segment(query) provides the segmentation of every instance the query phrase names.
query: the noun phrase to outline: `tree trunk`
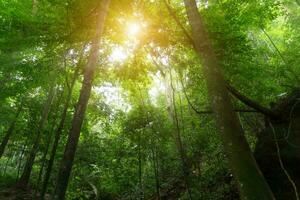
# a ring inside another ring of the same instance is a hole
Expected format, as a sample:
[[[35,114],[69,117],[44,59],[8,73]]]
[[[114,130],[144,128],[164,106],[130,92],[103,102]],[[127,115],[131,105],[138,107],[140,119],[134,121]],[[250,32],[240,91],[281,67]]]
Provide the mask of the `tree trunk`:
[[[178,117],[177,107],[176,105],[175,90],[173,82],[172,72],[170,70],[170,88],[171,90],[169,91],[171,98],[171,103],[169,111],[171,116],[172,116],[173,122],[175,125],[175,130],[174,135],[177,146],[179,152],[181,157],[182,163],[183,176],[185,184],[188,194],[190,200],[192,200],[192,197],[189,185],[190,166],[190,162],[187,155],[186,150],[183,144],[181,134],[180,125]]]
[[[12,158],[13,154],[13,152],[10,152],[10,153],[6,162],[5,165],[2,176],[6,176],[6,173],[8,165]]]
[[[41,161],[41,164],[39,172],[38,177],[36,184],[36,186],[33,198],[36,199],[38,191],[39,191],[39,188],[44,169],[47,159],[47,157],[51,141],[52,140],[53,130],[52,130],[47,134],[50,134],[49,138],[47,138],[47,142],[45,151]]]
[[[244,135],[241,125],[233,108],[231,100],[227,91],[225,82],[217,61],[217,58],[213,50],[212,46],[196,4],[195,0],[184,0],[190,24],[192,28],[195,43],[197,52],[202,59],[204,75],[208,89],[209,94],[211,101],[212,108],[214,112],[218,128],[221,133],[226,155],[227,153],[229,164],[236,179],[240,193],[241,199],[254,200],[258,199],[263,200],[275,199],[259,168],[258,167]]]
[[[153,144],[153,147],[151,149],[152,154],[153,168],[154,173],[155,177],[156,192],[157,198],[155,199],[159,200],[161,199],[160,190],[160,183],[158,169],[158,161],[156,148],[156,144]]]
[[[42,134],[43,130],[48,118],[48,116],[53,99],[55,95],[55,88],[56,87],[52,86],[48,94],[48,96],[45,104],[43,109],[42,116],[40,120],[35,139],[34,140],[33,146],[31,150],[28,158],[25,165],[23,172],[19,181],[18,184],[21,186],[27,187],[30,177],[35,158],[39,147]]]
[[[92,86],[92,82],[94,74],[96,68],[99,55],[99,45],[103,30],[105,20],[109,6],[110,0],[103,0],[100,6],[99,15],[97,25],[97,31],[94,39],[91,46],[92,46],[90,55],[84,74],[84,78],[81,90],[79,99],[76,107],[75,112],[73,117],[72,126],[70,130],[69,135],[64,154],[59,171],[58,178],[53,197],[53,199],[58,200],[64,200],[69,178],[71,171],[80,134],[81,128],[83,122],[84,116],[90,95]]]
[[[174,129],[173,136],[175,140],[175,144],[181,159],[183,168],[184,176],[189,174],[190,169],[188,155],[187,157],[186,151],[182,142],[180,130],[180,125],[178,119],[177,111],[176,106],[175,91],[174,86],[172,80],[172,72],[173,71],[169,70],[169,74],[170,82],[167,77],[167,72],[165,72],[159,64],[152,58],[152,60],[154,64],[157,68],[161,74],[165,83],[166,89],[165,88],[166,101],[168,116],[173,125]]]
[[[56,124],[58,113],[59,112],[55,112],[53,116],[52,117],[52,123],[51,121],[52,126],[50,131],[46,134],[46,146],[45,151],[41,160],[41,164],[38,177],[36,184],[36,186],[33,198],[36,199],[37,196],[36,196],[40,188],[40,183],[42,179],[42,177],[47,160],[47,157],[52,139],[54,133],[55,127],[56,129]],[[58,111],[63,97],[64,92],[62,91],[57,101],[55,110]]]
[[[1,158],[2,157],[5,150],[6,146],[7,145],[10,138],[13,133],[16,123],[21,112],[23,107],[23,102],[22,102],[19,107],[16,114],[14,119],[13,121],[10,125],[8,130],[4,137],[0,146],[0,160]]]
[[[49,161],[48,162],[46,172],[44,176],[42,189],[41,192],[40,199],[42,199],[43,200],[45,195],[47,191],[48,183],[50,178],[53,165],[57,149],[60,139],[64,126],[67,115],[67,113],[71,99],[74,86],[79,75],[79,66],[77,66],[74,73],[68,93],[66,101],[64,107],[64,109],[61,116],[59,124],[56,130],[55,135],[54,141],[51,152]]]
[[[165,72],[159,64],[153,59],[152,60],[154,64],[160,72],[164,80],[166,88],[165,91],[167,108],[168,116],[173,125],[174,129],[173,135],[175,142],[176,147],[180,157],[185,185],[189,196],[189,199],[192,199],[191,193],[189,187],[188,181],[188,177],[190,172],[190,163],[183,144],[182,141],[180,130],[180,126],[176,107],[176,102],[173,82],[172,81],[172,73],[170,69],[169,74],[170,82],[168,81],[166,72]]]
[[[277,118],[280,117],[276,114],[278,113],[273,112],[269,109],[259,104],[253,100],[242,94],[228,83],[227,84],[227,88],[231,94],[246,105],[253,108],[259,112],[265,115],[273,118]],[[182,31],[188,40],[191,45],[196,49],[197,48],[195,43],[193,39],[180,21],[176,14],[172,9],[168,2],[164,0],[164,4],[165,4],[168,10],[170,15],[171,15],[178,26]],[[189,101],[189,100],[186,94],[185,95],[187,98],[187,100],[191,107],[196,113],[201,114],[209,114],[213,112],[209,111],[197,111]],[[237,109],[236,112],[254,112],[251,110],[241,110]]]
[[[141,148],[141,138],[140,134],[142,133],[139,133],[139,137],[138,152],[138,167],[139,171],[138,169],[139,181],[139,198],[140,200],[144,199],[143,196],[144,196],[143,193],[143,188],[142,173],[142,163]]]
[[[19,157],[18,165],[17,170],[18,168],[17,173],[17,177],[18,179],[21,171],[22,163],[22,162],[24,155],[24,154],[26,150],[27,144],[27,139],[26,141],[22,148],[21,153]]]
[[[283,120],[271,120],[266,118],[265,121],[266,127],[260,132],[259,132],[254,154],[257,161],[273,192],[276,199],[299,199],[298,193],[300,190],[300,172],[299,170],[300,154],[299,148],[300,144],[300,106],[299,102],[300,94],[300,90],[296,89],[285,97],[274,103],[273,108],[281,115]]]
[[[32,15],[35,16],[38,10],[38,0],[32,0]]]

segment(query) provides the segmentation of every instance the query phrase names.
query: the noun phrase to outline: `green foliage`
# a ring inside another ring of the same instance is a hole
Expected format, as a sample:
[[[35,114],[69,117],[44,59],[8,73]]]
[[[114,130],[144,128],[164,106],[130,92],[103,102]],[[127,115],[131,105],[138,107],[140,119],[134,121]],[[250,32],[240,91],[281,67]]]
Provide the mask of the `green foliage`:
[[[185,189],[175,187],[183,183],[183,174],[182,163],[176,144],[174,134],[179,131],[190,165],[190,174],[188,179],[193,199],[238,199],[237,190],[223,151],[221,142],[210,112],[199,115],[193,110],[210,111],[201,63],[183,31],[175,21],[162,1],[112,0],[104,31],[104,37],[100,45],[100,56],[93,84],[93,88],[81,133],[79,144],[67,194],[67,199],[139,199],[142,194],[147,199],[154,199],[158,186],[162,195],[171,195],[171,188],[179,192],[174,199],[189,199]],[[64,152],[65,145],[82,83],[82,77],[89,55],[91,41],[95,33],[96,22],[99,15],[96,11],[101,0],[37,0],[35,12],[32,0],[0,0],[0,138],[3,139],[13,121],[20,102],[24,101],[22,112],[16,120],[16,124],[4,154],[0,161],[0,190],[4,190],[15,183],[21,173],[37,132],[38,125],[49,87],[54,84],[58,91],[42,135],[41,142],[31,179],[31,188],[40,190],[41,182],[37,183],[43,156],[47,149],[47,143],[51,142],[46,159],[49,159],[54,134],[58,126],[75,69],[79,67],[79,76],[75,83],[63,130],[57,151],[47,193],[53,192],[60,161]],[[198,7],[204,18],[216,53],[227,80],[248,96],[266,106],[300,84],[300,42],[299,5],[296,1],[286,0],[277,1],[271,0],[214,0],[204,4],[202,0]],[[240,117],[251,146],[255,146],[257,133],[264,127],[262,117],[258,114],[243,113]],[[182,0],[168,1],[182,26],[190,33]],[[131,23],[140,24],[138,35],[130,35],[127,30]],[[241,102],[233,101],[236,108],[246,108]],[[174,123],[172,110],[176,111],[178,124]]]

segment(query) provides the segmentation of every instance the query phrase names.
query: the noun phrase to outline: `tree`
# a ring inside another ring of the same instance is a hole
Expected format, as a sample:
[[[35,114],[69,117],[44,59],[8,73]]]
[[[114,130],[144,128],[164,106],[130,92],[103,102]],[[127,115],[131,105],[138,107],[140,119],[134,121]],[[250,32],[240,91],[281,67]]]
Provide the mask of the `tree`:
[[[103,0],[99,9],[99,18],[97,22],[96,33],[92,42],[90,56],[84,72],[84,78],[80,95],[75,111],[73,118],[72,124],[72,128],[70,130],[69,136],[62,161],[54,194],[53,199],[64,199],[67,187],[68,181],[71,171],[76,150],[85,113],[91,91],[93,78],[96,69],[99,53],[99,45],[103,30],[105,21],[109,6],[110,0]]]
[[[59,124],[57,128],[56,129],[54,139],[50,156],[50,158],[47,163],[47,167],[43,180],[42,188],[40,196],[41,199],[44,199],[45,193],[46,195],[48,183],[50,178],[53,166],[56,153],[57,149],[61,136],[65,123],[67,115],[67,113],[71,99],[74,86],[79,75],[79,66],[76,67],[76,68],[72,79],[70,85],[68,85],[70,83],[66,83],[68,86],[67,95],[67,96],[62,113],[61,115]]]
[[[43,107],[42,115],[41,116],[33,144],[32,149],[31,149],[22,174],[18,184],[19,185],[23,187],[27,187],[29,182],[30,177],[35,158],[39,148],[41,139],[45,124],[46,124],[51,106],[53,99],[55,95],[55,86],[51,86],[47,95],[47,99]]]
[[[237,181],[241,196],[244,199],[274,199],[273,195],[259,168],[256,163],[245,137],[244,132],[239,122],[236,114],[234,111],[230,98],[228,94],[223,76],[219,68],[218,60],[214,52],[213,48],[201,17],[198,10],[195,0],[184,0],[185,4],[190,24],[191,24],[196,48],[196,50],[202,58],[203,68],[204,74],[210,97],[212,109],[213,109],[218,127],[223,140],[224,148],[229,160],[230,166]]]
[[[226,0],[196,1],[188,0],[182,1],[100,0],[32,0],[22,1],[0,0],[0,111],[0,199],[48,199],[52,193],[54,199],[162,199],[222,199],[226,200],[251,199],[272,199],[272,192],[276,199],[298,199],[300,176],[298,172],[299,154],[299,97],[300,64],[299,53],[300,7],[295,0],[258,0],[246,1]],[[51,84],[55,86],[56,93],[46,118],[46,102]],[[27,183],[19,187],[20,175]]]
[[[1,143],[0,148],[0,158],[1,158],[4,152],[6,146],[10,138],[13,133],[15,127],[19,116],[22,110],[23,106],[23,102],[22,101],[18,108],[16,112],[15,118],[14,118],[9,127],[9,128],[6,133]]]

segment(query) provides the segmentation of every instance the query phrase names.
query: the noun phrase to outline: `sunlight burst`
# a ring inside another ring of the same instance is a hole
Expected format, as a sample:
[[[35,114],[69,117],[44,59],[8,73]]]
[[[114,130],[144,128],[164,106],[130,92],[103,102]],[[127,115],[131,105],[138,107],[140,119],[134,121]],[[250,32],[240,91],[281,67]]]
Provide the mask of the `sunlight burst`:
[[[129,36],[133,36],[134,37],[138,35],[141,31],[141,26],[140,24],[135,22],[132,22],[128,24],[127,27],[127,33]]]
[[[121,47],[117,47],[115,48],[114,48],[109,58],[110,61],[113,62],[121,62],[127,59],[128,55],[126,51],[122,48]]]

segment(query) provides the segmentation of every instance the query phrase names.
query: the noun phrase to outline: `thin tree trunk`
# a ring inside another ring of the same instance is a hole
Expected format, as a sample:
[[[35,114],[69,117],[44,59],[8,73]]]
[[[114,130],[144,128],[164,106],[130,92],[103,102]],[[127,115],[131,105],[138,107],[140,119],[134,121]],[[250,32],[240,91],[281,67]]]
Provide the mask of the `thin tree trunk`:
[[[34,140],[33,146],[30,152],[29,156],[27,160],[21,177],[18,183],[21,186],[27,187],[30,177],[36,154],[39,148],[41,138],[44,127],[47,121],[49,112],[51,107],[52,102],[55,95],[55,88],[53,85],[50,89],[46,102],[44,106],[42,114],[37,131],[36,136]]]
[[[23,163],[24,160],[23,160],[25,157],[27,151],[27,147],[29,142],[29,137],[26,137],[25,142],[24,142],[20,157],[19,158],[18,165],[17,180],[19,180],[21,171],[22,171]]]
[[[41,166],[39,171],[38,178],[36,184],[36,186],[34,194],[34,199],[36,199],[38,191],[39,191],[39,187],[41,180],[45,165],[47,160],[47,156],[49,149],[50,144],[52,139],[53,131],[52,129],[49,133],[50,135],[50,136],[47,140],[46,149],[42,158],[41,162]]]
[[[32,0],[32,15],[35,16],[38,10],[38,0]]]
[[[286,66],[285,70],[282,72],[285,73],[287,71],[289,71],[292,76],[294,77],[298,84],[300,82],[299,78],[297,74],[293,69],[290,63],[285,58],[277,46],[274,41],[271,37],[263,27],[261,27],[261,29],[268,39],[280,57]]]
[[[47,139],[46,148],[42,158],[41,165],[39,172],[38,179],[36,185],[34,196],[34,199],[36,199],[38,191],[39,191],[40,187],[40,183],[42,179],[43,171],[44,173],[44,168],[47,162],[47,157],[49,150],[53,135],[54,131],[56,126],[55,127],[57,117],[57,113],[55,113],[54,117],[53,115],[52,127],[50,131],[47,135],[49,135]],[[56,110],[58,110],[61,103],[61,99],[63,98],[63,91],[58,99],[56,107]]]
[[[187,155],[181,139],[180,126],[178,119],[174,89],[172,79],[172,75],[170,70],[169,72],[170,76],[170,83],[168,82],[166,74],[163,70],[161,66],[152,58],[152,60],[155,65],[160,72],[165,82],[166,88],[167,108],[169,119],[173,122],[174,130],[173,137],[174,135],[175,142],[181,161],[184,179],[185,184],[189,197],[189,199],[193,199],[189,188],[188,178],[190,171],[190,167]]]
[[[11,136],[12,135],[15,128],[16,123],[21,112],[23,107],[23,103],[22,101],[18,109],[14,119],[10,125],[8,130],[5,135],[0,146],[0,160],[1,158],[2,157],[9,140]]]
[[[156,149],[154,150],[155,145],[154,143],[152,148],[151,148],[153,163],[153,169],[155,177],[156,188],[157,200],[160,200],[161,199],[160,190],[160,184],[158,170],[158,162]]]
[[[182,167],[184,180],[185,184],[189,197],[190,200],[192,200],[192,197],[189,185],[190,165],[190,163],[186,153],[186,150],[183,144],[181,136],[180,124],[179,122],[177,108],[176,108],[175,89],[173,84],[173,80],[171,69],[170,72],[170,91],[171,101],[170,110],[170,114],[172,117],[174,125],[175,123],[175,128],[176,130],[174,135],[177,146],[178,149],[181,157],[182,163]]]
[[[80,92],[80,96],[76,107],[75,112],[73,117],[72,126],[70,130],[69,135],[64,154],[59,171],[58,179],[56,185],[53,197],[54,200],[64,200],[70,174],[72,169],[73,162],[75,155],[82,125],[86,109],[90,95],[92,86],[92,82],[95,70],[97,65],[99,54],[99,45],[103,30],[105,19],[108,11],[110,0],[103,0],[100,6],[99,15],[97,25],[97,31],[94,39],[91,46],[91,51],[86,68],[85,68],[83,84]]]
[[[7,169],[8,165],[12,158],[13,154],[13,152],[10,152],[10,155],[9,155],[4,168],[3,172],[3,176],[7,175],[6,174]]]
[[[27,146],[27,141],[26,141],[22,148],[21,155],[20,153],[18,164],[17,170],[18,168],[17,175],[17,179],[18,179],[20,174],[22,163],[23,158],[25,151],[25,150]]]
[[[37,192],[38,192],[40,187],[39,187],[42,177],[44,170],[45,165],[47,160],[47,157],[49,149],[52,139],[55,128],[58,112],[57,112],[53,115],[52,120],[52,127],[50,131],[47,135],[49,135],[46,140],[46,148],[42,158],[41,165],[39,173],[38,178],[36,185],[36,187],[34,195],[34,199],[36,199]],[[57,101],[56,109],[54,110],[59,110],[59,109],[63,95],[64,92],[61,92]]]
[[[188,160],[186,155],[184,147],[182,143],[180,131],[180,127],[179,122],[177,116],[176,103],[174,89],[172,80],[172,76],[171,71],[169,71],[170,83],[168,82],[166,73],[163,70],[157,62],[152,58],[152,60],[155,65],[160,72],[165,82],[166,88],[165,92],[166,94],[167,102],[166,100],[168,114],[169,118],[173,123],[174,126],[176,130],[174,134],[173,134],[175,138],[175,142],[180,155],[183,162],[185,163],[187,162],[184,162]]]
[[[67,113],[71,99],[74,86],[79,75],[79,66],[76,67],[71,83],[70,88],[68,88],[68,93],[66,101],[64,107],[64,109],[61,116],[60,121],[55,133],[55,136],[49,160],[47,165],[46,174],[45,172],[42,188],[40,198],[41,199],[43,200],[45,195],[47,191],[48,184],[51,174],[55,157],[57,149],[60,139],[65,123],[66,117],[67,117]]]
[[[142,176],[142,163],[141,148],[141,134],[139,131],[138,140],[138,164],[139,172],[138,170],[139,176],[139,198],[140,200],[144,199],[143,185]]]
[[[233,107],[231,100],[226,88],[226,84],[219,68],[219,64],[217,61],[217,57],[214,52],[212,46],[196,4],[195,0],[184,0],[190,24],[192,28],[195,43],[197,52],[202,58],[204,75],[208,89],[212,107],[215,114],[216,121],[221,134],[226,154],[228,158],[229,164],[236,179],[240,193],[241,199],[254,200],[266,200],[275,199],[255,160],[244,135],[244,131],[243,131]]]

